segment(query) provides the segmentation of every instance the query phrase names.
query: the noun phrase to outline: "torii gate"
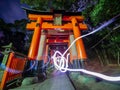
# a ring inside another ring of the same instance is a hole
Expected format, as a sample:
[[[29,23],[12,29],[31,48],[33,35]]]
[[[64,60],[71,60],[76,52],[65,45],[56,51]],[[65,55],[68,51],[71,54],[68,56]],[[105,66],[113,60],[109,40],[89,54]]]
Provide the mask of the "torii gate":
[[[55,10],[52,12],[44,12],[34,11],[26,9],[25,9],[27,13],[28,17],[30,21],[31,22],[27,23],[27,27],[25,27],[29,30],[34,30],[34,32],[32,38],[31,44],[29,49],[28,56],[30,60],[38,60],[38,61],[46,63],[48,58],[48,51],[52,45],[57,45],[62,46],[60,45],[65,45],[69,46],[74,40],[75,39],[81,36],[81,30],[85,30],[87,29],[87,25],[83,23],[84,18],[82,17],[80,12],[66,12],[62,10]],[[81,37],[81,39],[80,39],[75,42],[77,43],[73,45],[69,51],[70,53],[70,63],[74,65],[72,66],[75,68],[80,68],[78,64],[80,64],[82,60],[83,61],[87,59],[87,57],[83,42]],[[38,63],[38,66],[42,65],[40,64]],[[75,63],[78,62],[80,63]]]

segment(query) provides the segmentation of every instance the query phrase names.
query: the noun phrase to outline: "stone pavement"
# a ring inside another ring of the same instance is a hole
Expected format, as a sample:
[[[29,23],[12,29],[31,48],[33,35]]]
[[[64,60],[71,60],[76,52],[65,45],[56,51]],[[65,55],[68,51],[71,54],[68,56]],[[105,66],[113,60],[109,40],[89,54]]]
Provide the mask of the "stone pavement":
[[[54,76],[50,78],[41,83],[38,83],[30,85],[24,85],[20,87],[13,89],[9,89],[12,90],[75,90],[69,79],[65,73],[62,73],[58,71],[56,71],[51,75]]]

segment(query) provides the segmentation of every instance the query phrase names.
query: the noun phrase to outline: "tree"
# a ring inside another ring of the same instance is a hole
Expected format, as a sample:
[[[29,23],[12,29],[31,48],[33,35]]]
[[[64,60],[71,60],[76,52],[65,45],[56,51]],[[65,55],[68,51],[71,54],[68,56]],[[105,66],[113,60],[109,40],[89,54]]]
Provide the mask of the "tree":
[[[95,25],[96,25],[103,22],[104,21],[108,20],[113,17],[120,13],[120,4],[119,6],[120,1],[118,0],[117,1],[113,0],[100,0],[98,4],[94,7],[93,11],[91,11],[90,16],[91,17],[94,24]]]
[[[0,30],[3,35],[2,39],[1,37],[0,40],[0,48],[2,51],[1,46],[7,45],[12,42],[13,44],[14,49],[15,47],[15,51],[22,52],[26,53],[24,51],[25,46],[24,48],[25,43],[25,39],[24,41],[25,36],[26,28],[25,28],[27,21],[26,19],[18,20],[15,21],[15,23],[5,23],[3,19],[0,19]]]
[[[63,9],[68,10],[74,2],[78,1],[76,0],[21,0],[21,3],[25,3],[29,5],[32,9],[39,10],[48,11],[52,8],[53,9],[59,9],[57,10]]]
[[[101,60],[105,62],[107,61],[106,58],[109,60],[111,59],[113,61],[113,59],[117,59],[116,60],[114,60],[115,63],[116,61],[119,56],[120,48],[119,44],[120,46],[120,37],[119,28],[115,29],[115,28],[119,26],[120,20],[118,17],[115,22],[105,28],[101,31],[93,35],[95,36],[90,38],[87,38],[89,42],[88,41],[88,45],[90,43],[91,45],[90,46],[95,48],[99,54],[98,56],[99,56],[103,59],[105,60]],[[118,0],[117,1],[113,0],[99,0],[99,2],[95,5],[93,5],[87,8],[82,12],[85,17],[87,18],[86,21],[88,24],[89,28],[91,31],[100,26],[105,24],[106,22],[107,21],[119,14],[120,14],[120,4],[119,6],[120,1]],[[95,39],[96,37],[96,41]],[[92,42],[94,43],[91,43]]]

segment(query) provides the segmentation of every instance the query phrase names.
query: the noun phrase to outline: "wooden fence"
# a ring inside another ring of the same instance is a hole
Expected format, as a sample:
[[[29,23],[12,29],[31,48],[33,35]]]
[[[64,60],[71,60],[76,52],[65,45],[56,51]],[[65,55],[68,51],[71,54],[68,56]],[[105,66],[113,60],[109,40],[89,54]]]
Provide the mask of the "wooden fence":
[[[0,90],[4,90],[6,87],[7,83],[13,80],[20,78],[22,78],[22,73],[23,73],[26,62],[26,59],[28,59],[19,55],[17,55],[13,52],[10,52],[6,65],[6,67],[4,71],[0,85]]]

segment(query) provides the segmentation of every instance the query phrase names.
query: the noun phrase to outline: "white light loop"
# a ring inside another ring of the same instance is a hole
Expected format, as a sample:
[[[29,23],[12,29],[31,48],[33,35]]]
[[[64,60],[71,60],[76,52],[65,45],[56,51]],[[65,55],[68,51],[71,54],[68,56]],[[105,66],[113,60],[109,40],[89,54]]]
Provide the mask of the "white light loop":
[[[76,72],[77,71],[85,73],[91,75],[95,76],[108,81],[120,81],[120,76],[116,77],[109,76],[99,73],[90,71],[83,69],[72,69],[68,68],[68,58],[69,54],[67,54],[67,59],[64,57],[63,56],[59,51],[56,51],[54,55],[52,57],[54,64],[54,65],[56,69],[61,71],[62,72],[71,71],[75,71]],[[60,56],[56,56],[57,54],[62,55]],[[58,61],[58,62],[57,63],[57,61]],[[60,64],[59,65],[59,63],[60,63]]]

